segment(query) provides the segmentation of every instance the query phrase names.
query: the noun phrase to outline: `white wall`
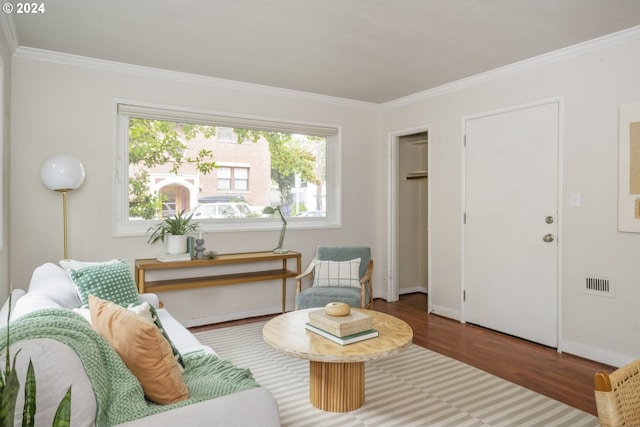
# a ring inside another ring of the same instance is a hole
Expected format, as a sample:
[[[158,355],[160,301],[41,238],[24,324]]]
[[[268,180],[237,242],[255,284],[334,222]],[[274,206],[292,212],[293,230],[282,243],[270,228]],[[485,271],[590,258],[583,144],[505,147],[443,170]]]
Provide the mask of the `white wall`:
[[[342,150],[343,228],[327,230],[288,230],[285,241],[286,248],[302,252],[304,269],[312,257],[318,244],[359,244],[372,246],[374,258],[381,258],[385,252],[379,245],[371,231],[377,227],[377,213],[369,207],[378,197],[377,190],[370,185],[370,165],[377,162],[373,147],[378,136],[376,127],[377,109],[368,104],[292,95],[282,91],[256,89],[252,91],[199,78],[102,63],[93,63],[69,57],[39,52],[35,54],[67,62],[61,63],[44,60],[31,52],[13,57],[13,80],[10,211],[11,219],[11,277],[14,287],[26,288],[33,268],[45,262],[57,262],[62,256],[62,196],[46,189],[38,178],[41,161],[53,154],[62,152],[76,155],[83,161],[87,176],[81,188],[69,193],[69,256],[81,260],[107,260],[115,257],[124,258],[132,267],[134,259],[156,257],[160,248],[146,244],[147,236],[113,238],[112,233],[112,198],[114,135],[114,97],[200,109],[284,119],[342,125]],[[278,312],[281,306],[280,286],[277,281],[266,284],[253,284],[164,293],[160,296],[177,318],[190,324],[218,320]],[[220,253],[241,252],[273,249],[280,231],[206,234],[205,247]],[[288,307],[293,308],[294,283],[290,282],[288,293]],[[376,268],[374,275],[382,276],[382,270]]]
[[[611,46],[601,43],[595,51],[584,50],[576,56],[565,53],[564,59],[550,63],[530,61],[531,67],[520,66],[519,71],[491,73],[491,78],[478,76],[476,85],[452,85],[448,91],[443,88],[385,105],[381,120],[381,135],[414,127],[430,125],[430,190],[431,288],[430,303],[434,312],[455,318],[462,318],[461,292],[462,286],[461,244],[463,237],[461,221],[462,203],[462,120],[464,116],[555,97],[563,98],[562,207],[563,212],[562,295],[562,350],[604,362],[619,365],[640,356],[640,234],[617,232],[618,144],[618,106],[623,103],[640,102],[640,31],[636,30],[634,36],[625,38],[625,43]],[[586,273],[615,277],[617,284],[617,295],[614,299],[589,295],[582,292]],[[582,206],[578,208],[569,207],[569,194],[575,192],[581,193]],[[385,188],[384,178],[379,178],[377,186]],[[378,165],[383,171],[388,168],[385,160]],[[387,150],[387,142],[383,139],[380,150]]]
[[[75,258],[89,260],[120,257],[132,264],[134,259],[155,256],[156,249],[146,245],[146,237],[112,238],[113,98],[119,98],[288,119],[343,125],[343,229],[316,231],[293,230],[287,233],[286,247],[303,252],[303,266],[310,260],[318,243],[370,244],[375,262],[374,281],[375,295],[386,295],[388,205],[388,134],[430,126],[430,193],[431,305],[435,312],[455,318],[461,317],[462,168],[461,131],[463,116],[554,97],[563,98],[562,207],[563,211],[562,330],[562,350],[616,365],[640,356],[640,262],[640,235],[617,232],[618,105],[640,101],[640,43],[637,29],[624,45],[599,44],[599,50],[586,50],[554,62],[532,61],[536,67],[514,67],[479,78],[480,84],[454,84],[447,90],[436,90],[374,108],[369,105],[293,95],[284,91],[246,90],[240,85],[212,85],[201,79],[188,80],[134,69],[129,74],[118,69],[67,65],[21,56],[12,59],[10,230],[11,279],[15,287],[26,288],[32,269],[43,262],[58,260],[62,255],[61,196],[45,189],[38,177],[39,164],[51,154],[68,151],[84,161],[88,176],[82,188],[70,194],[70,255]],[[280,300],[278,284],[255,284],[234,287],[162,294],[162,299],[179,319],[232,317],[278,311]],[[277,238],[277,232],[207,234],[206,248],[227,252],[270,249]],[[585,273],[616,277],[617,297],[611,300],[582,293]],[[581,192],[582,207],[569,208],[569,193]],[[288,302],[292,307],[293,287],[289,287]]]
[[[8,41],[4,32],[0,31],[0,152],[0,301],[5,301],[8,296],[10,287],[10,273],[9,262],[10,258],[9,241],[9,197],[10,165],[9,161],[10,153],[10,108],[11,90],[10,86],[11,78],[11,55]]]

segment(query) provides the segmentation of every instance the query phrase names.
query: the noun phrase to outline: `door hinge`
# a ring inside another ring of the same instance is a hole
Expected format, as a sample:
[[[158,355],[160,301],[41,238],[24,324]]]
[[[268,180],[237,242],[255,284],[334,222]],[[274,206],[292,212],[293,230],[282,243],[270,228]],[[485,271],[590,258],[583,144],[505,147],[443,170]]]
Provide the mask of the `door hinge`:
[[[463,224],[466,225],[466,223],[467,215],[465,211],[463,214]]]
[[[463,302],[466,302],[466,290],[463,290]]]
[[[467,145],[467,137],[466,133],[463,137],[463,147],[466,147]]]

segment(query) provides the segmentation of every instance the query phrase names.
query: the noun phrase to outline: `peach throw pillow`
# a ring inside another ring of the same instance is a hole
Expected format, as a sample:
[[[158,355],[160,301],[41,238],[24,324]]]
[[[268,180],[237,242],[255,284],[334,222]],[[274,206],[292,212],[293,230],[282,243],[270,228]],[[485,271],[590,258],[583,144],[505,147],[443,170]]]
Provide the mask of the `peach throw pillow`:
[[[175,359],[170,345],[153,322],[149,321],[127,309],[108,301],[90,295],[88,299],[93,328],[108,341],[120,356],[126,365],[139,380],[146,396],[150,401],[164,405],[178,402],[189,398],[189,393],[182,376],[180,367]]]

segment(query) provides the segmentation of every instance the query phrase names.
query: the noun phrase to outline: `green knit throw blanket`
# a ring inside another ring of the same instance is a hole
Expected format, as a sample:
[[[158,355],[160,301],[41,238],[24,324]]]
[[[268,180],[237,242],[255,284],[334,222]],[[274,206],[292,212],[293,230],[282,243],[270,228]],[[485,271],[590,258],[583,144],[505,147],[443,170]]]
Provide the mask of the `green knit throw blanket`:
[[[61,309],[47,309],[31,313],[18,319],[10,325],[10,344],[29,339],[50,338],[66,344],[78,354],[92,385],[97,402],[96,427],[111,426],[176,408],[259,386],[248,369],[241,369],[218,357],[204,352],[196,352],[183,355],[185,363],[184,379],[190,393],[190,399],[171,405],[158,405],[146,400],[140,383],[126,366],[117,353],[82,317],[69,310]],[[6,344],[6,328],[1,328],[0,333],[0,354],[4,355]]]

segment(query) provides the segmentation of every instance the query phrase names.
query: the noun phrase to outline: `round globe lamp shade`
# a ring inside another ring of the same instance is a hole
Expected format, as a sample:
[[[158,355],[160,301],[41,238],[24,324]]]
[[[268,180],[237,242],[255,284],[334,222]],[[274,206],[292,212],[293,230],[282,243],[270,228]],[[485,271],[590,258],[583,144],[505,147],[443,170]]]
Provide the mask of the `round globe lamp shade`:
[[[42,164],[40,170],[40,177],[45,186],[51,190],[58,191],[72,190],[78,188],[83,182],[85,178],[85,171],[82,162],[73,155],[59,154],[46,159]]]

